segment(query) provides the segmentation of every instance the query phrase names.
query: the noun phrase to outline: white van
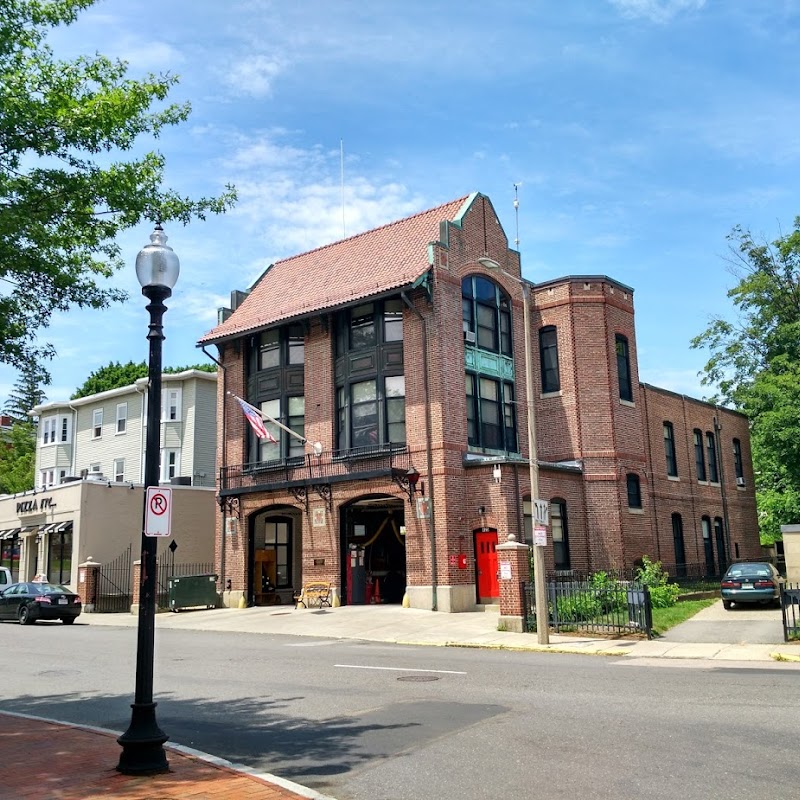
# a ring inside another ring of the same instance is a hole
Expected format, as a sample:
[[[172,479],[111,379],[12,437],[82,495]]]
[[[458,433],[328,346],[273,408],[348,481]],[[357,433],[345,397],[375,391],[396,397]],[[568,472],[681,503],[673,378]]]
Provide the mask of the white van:
[[[0,567],[0,591],[4,589],[12,583],[12,577],[11,573],[9,569],[5,567]]]

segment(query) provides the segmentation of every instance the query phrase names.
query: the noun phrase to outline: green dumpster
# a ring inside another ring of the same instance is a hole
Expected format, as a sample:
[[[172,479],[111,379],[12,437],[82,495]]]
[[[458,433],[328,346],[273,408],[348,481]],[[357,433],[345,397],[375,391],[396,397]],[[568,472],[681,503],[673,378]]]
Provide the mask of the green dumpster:
[[[217,574],[202,574],[169,578],[169,608],[173,611],[194,607],[200,607],[213,608],[217,606],[218,598],[216,588]]]

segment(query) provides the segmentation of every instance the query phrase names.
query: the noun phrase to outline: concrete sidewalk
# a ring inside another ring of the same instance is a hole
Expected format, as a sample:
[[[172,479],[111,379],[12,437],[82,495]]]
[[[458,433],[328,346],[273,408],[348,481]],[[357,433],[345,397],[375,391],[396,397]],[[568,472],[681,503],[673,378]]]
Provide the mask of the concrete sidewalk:
[[[535,634],[498,631],[499,616],[496,611],[487,611],[446,614],[392,605],[372,605],[317,609],[295,609],[290,606],[274,606],[239,609],[222,608],[218,609],[159,613],[156,618],[156,628],[307,636],[420,645],[470,647],[644,658],[683,659],[709,659],[727,661],[800,661],[800,646],[788,644],[760,644],[648,641],[644,639],[596,638],[550,633],[550,645],[539,645]],[[82,614],[75,624],[137,626],[139,617],[132,614]]]

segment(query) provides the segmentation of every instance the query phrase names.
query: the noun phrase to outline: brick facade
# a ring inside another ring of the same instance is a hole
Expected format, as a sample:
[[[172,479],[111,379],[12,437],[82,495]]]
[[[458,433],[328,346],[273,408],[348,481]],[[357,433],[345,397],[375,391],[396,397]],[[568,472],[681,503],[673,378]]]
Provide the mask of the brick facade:
[[[472,195],[456,217],[442,218],[433,229],[408,244],[418,249],[421,277],[427,276],[427,291],[420,280],[392,291],[376,284],[373,297],[398,296],[404,300],[403,335],[407,460],[420,474],[418,487],[431,501],[431,518],[418,518],[413,503],[389,475],[375,475],[362,465],[352,479],[327,483],[327,495],[307,480],[300,497],[296,487],[274,483],[238,491],[222,480],[216,551],[221,584],[229,604],[254,601],[250,540],[257,524],[270,516],[291,521],[291,586],[283,594],[284,601],[310,579],[332,582],[337,602],[347,602],[347,558],[354,517],[381,508],[405,550],[405,603],[449,612],[474,608],[481,590],[475,531],[496,531],[501,546],[512,533],[518,542],[524,541],[523,502],[530,498],[527,440],[525,353],[520,255],[512,249],[487,197]],[[759,548],[747,419],[724,409],[639,383],[632,290],[605,276],[572,276],[531,286],[531,349],[541,498],[564,502],[570,569],[628,568],[645,554],[671,565],[676,559],[672,515],[681,514],[686,563],[702,563],[705,556],[701,519],[724,520],[725,558],[758,556]],[[462,335],[462,278],[480,274],[497,283],[511,300],[514,387],[519,453],[496,453],[468,447],[464,339]],[[338,310],[307,304],[305,313],[280,319],[281,296],[290,287],[270,285],[270,269],[248,297],[246,314],[253,316],[261,292],[280,324],[299,319],[305,323],[305,434],[309,442],[321,442],[327,454],[336,454],[335,316]],[[244,333],[235,309],[231,319],[203,339],[217,344],[223,368],[218,407],[218,462],[224,468],[247,464],[247,421],[226,392],[247,398],[249,350],[258,326]],[[697,481],[691,437],[694,428],[714,433],[719,453],[720,479],[714,483]],[[553,325],[557,331],[560,391],[542,395],[538,330]],[[362,247],[372,231],[303,256],[318,258],[318,270],[342,270],[351,241]],[[620,400],[615,337],[627,339],[633,400]],[[666,475],[663,422],[673,423],[678,464],[678,478]],[[642,508],[628,508],[627,475],[638,475]],[[741,441],[744,480],[735,480],[732,439]],[[549,567],[556,566],[552,542],[545,552]],[[483,256],[496,261],[502,271],[478,263]],[[338,307],[355,306],[371,296],[363,294]],[[293,307],[303,307],[302,297],[292,296]],[[290,292],[303,295],[301,280]],[[348,269],[369,269],[369,265],[351,264]]]

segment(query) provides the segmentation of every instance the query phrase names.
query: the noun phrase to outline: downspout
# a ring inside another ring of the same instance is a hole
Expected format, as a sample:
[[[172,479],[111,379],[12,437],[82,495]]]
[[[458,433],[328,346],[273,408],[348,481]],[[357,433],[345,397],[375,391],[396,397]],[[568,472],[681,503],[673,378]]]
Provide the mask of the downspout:
[[[225,455],[226,445],[226,411],[225,407],[226,387],[226,369],[219,360],[212,355],[203,346],[199,349],[211,360],[215,363],[221,372],[222,380],[222,427],[221,431],[222,449],[222,463],[226,463]],[[225,572],[226,566],[226,552],[227,548],[226,529],[227,524],[226,503],[220,503],[220,509],[222,513],[222,522],[220,556],[220,583],[223,595],[227,584],[227,580]],[[221,471],[221,467],[217,472],[220,484],[220,489],[222,488]]]
[[[650,489],[651,507],[656,536],[656,560],[661,561],[660,547],[661,543],[657,509],[656,508],[656,486],[655,469],[652,454],[652,445],[649,422],[649,406],[648,393],[644,386],[640,383],[639,392],[644,402],[645,424],[645,433],[647,441],[648,473],[649,473]],[[676,467],[677,465],[677,454],[676,456]]]
[[[426,424],[426,446],[427,468],[429,483],[430,509],[430,535],[432,586],[431,611],[438,611],[437,584],[437,564],[435,526],[435,505],[432,451],[432,423],[429,396],[428,340],[427,327],[427,320],[415,307],[410,301],[405,292],[401,292],[401,297],[408,308],[418,317],[422,324],[423,346],[422,350],[423,360],[423,384]]]
[[[146,392],[141,391],[141,393],[134,382],[134,388],[137,393],[142,395],[142,401],[140,405],[140,436],[139,461],[140,467],[139,482],[143,484],[144,480],[143,472],[144,466],[144,458],[142,457],[145,451],[144,442],[145,430],[146,426],[145,421],[145,404]]]
[[[73,413],[73,421],[71,434],[72,438],[72,453],[70,469],[70,475],[73,476],[77,475],[77,433],[78,411],[70,402],[68,406]]]
[[[730,564],[733,560],[732,550],[731,546],[727,494],[725,484],[724,462],[722,449],[721,436],[722,427],[718,420],[716,413],[713,418],[714,429],[715,433],[720,484],[724,526],[724,538],[727,551],[727,563]]]

